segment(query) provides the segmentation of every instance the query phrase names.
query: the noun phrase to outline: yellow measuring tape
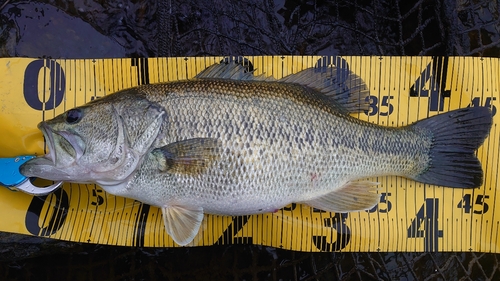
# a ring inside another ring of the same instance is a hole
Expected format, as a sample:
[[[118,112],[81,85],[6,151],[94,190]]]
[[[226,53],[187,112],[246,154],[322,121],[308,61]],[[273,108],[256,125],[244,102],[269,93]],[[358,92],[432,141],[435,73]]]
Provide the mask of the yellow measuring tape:
[[[378,206],[368,211],[348,213],[328,213],[295,203],[274,213],[235,217],[206,215],[199,234],[190,245],[195,246],[219,244],[250,243],[301,251],[459,251],[500,252],[500,207],[496,209],[499,155],[498,115],[500,59],[460,57],[447,58],[435,57],[327,57],[261,56],[246,58],[255,70],[255,75],[264,74],[279,78],[319,64],[331,64],[348,68],[364,79],[370,90],[370,110],[359,114],[361,119],[387,126],[402,126],[441,112],[469,106],[490,106],[494,115],[494,122],[490,135],[477,153],[485,173],[484,185],[478,189],[457,189],[429,186],[399,177],[382,177],[371,179],[380,183],[381,200]],[[0,127],[4,137],[0,139],[0,157],[33,154],[45,154],[43,136],[36,127],[38,122],[52,118],[66,110],[119,90],[143,84],[180,80],[191,78],[208,66],[221,61],[224,57],[204,57],[200,58],[178,58],[63,60],[16,58],[2,58],[0,81],[1,88]],[[177,246],[165,232],[160,209],[132,200],[110,195],[95,185],[73,184],[65,183],[63,189],[45,197],[34,197],[0,187],[0,231],[13,232],[73,241],[117,245],[172,247]]]

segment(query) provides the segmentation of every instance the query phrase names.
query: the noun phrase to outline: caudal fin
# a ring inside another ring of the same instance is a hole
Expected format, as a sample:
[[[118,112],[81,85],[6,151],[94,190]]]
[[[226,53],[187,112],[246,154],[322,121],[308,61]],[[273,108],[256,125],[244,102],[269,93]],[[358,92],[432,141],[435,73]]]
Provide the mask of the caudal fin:
[[[479,187],[483,181],[483,173],[481,164],[475,154],[475,152],[487,136],[490,130],[492,123],[492,117],[490,109],[486,107],[472,107],[456,110],[445,113],[422,120],[414,124],[413,126],[429,132],[432,137],[433,143],[430,150],[430,164],[424,172],[413,178],[417,181],[425,183],[450,187],[467,188]]]

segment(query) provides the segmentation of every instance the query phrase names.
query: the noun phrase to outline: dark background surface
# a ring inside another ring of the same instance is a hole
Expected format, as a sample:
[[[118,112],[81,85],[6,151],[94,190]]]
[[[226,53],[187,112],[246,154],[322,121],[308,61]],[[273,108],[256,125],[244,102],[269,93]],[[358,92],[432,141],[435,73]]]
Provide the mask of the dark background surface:
[[[0,11],[0,57],[90,58],[176,56],[245,55],[377,55],[473,56],[500,57],[500,38],[499,1],[440,0],[394,0],[390,1],[344,0],[325,1],[303,0],[248,0],[244,1],[202,0],[113,1],[84,0],[56,1],[7,1]],[[318,280],[500,280],[499,255],[486,253],[304,253],[259,246],[243,245],[163,249],[116,247],[65,242],[0,232],[0,280]]]

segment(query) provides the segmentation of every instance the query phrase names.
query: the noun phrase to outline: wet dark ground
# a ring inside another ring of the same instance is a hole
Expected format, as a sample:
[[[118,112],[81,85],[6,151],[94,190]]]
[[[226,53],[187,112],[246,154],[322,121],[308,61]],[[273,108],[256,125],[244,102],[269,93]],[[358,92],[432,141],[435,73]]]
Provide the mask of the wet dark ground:
[[[499,255],[480,253],[314,253],[297,252],[253,245],[242,245],[160,249],[105,246],[65,242],[3,233],[0,245],[0,275],[3,280],[500,280]]]
[[[500,57],[500,42],[499,1],[406,1],[378,1],[356,0],[351,1],[277,0],[220,1],[214,0],[102,1],[80,0],[68,1],[57,0],[53,1],[10,1],[0,10],[0,57],[16,56],[62,58],[245,55],[463,55]],[[118,247],[73,243],[4,233],[0,233],[0,280],[7,280],[472,280],[500,280],[499,254],[480,253],[304,253],[251,245],[240,245],[188,248],[161,249]]]

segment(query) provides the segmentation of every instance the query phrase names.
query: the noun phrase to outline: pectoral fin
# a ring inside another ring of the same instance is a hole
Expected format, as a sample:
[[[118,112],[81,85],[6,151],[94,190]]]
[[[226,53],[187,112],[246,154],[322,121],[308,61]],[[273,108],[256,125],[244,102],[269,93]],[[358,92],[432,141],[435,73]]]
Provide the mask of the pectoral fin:
[[[221,152],[221,141],[210,138],[194,138],[169,144],[163,147],[153,150],[152,154],[156,159],[161,171],[166,172],[188,174],[198,174],[203,172],[211,163],[220,158]]]
[[[184,246],[191,242],[197,234],[199,230],[201,223],[203,219],[203,209],[200,207],[196,207],[171,206],[167,207],[162,207],[163,219],[166,231],[173,239],[178,245]]]
[[[340,189],[312,200],[300,202],[321,210],[333,212],[350,212],[370,209],[379,203],[380,195],[376,193],[377,188],[375,187],[380,183],[374,182],[369,182],[366,181],[362,182],[349,182]]]

